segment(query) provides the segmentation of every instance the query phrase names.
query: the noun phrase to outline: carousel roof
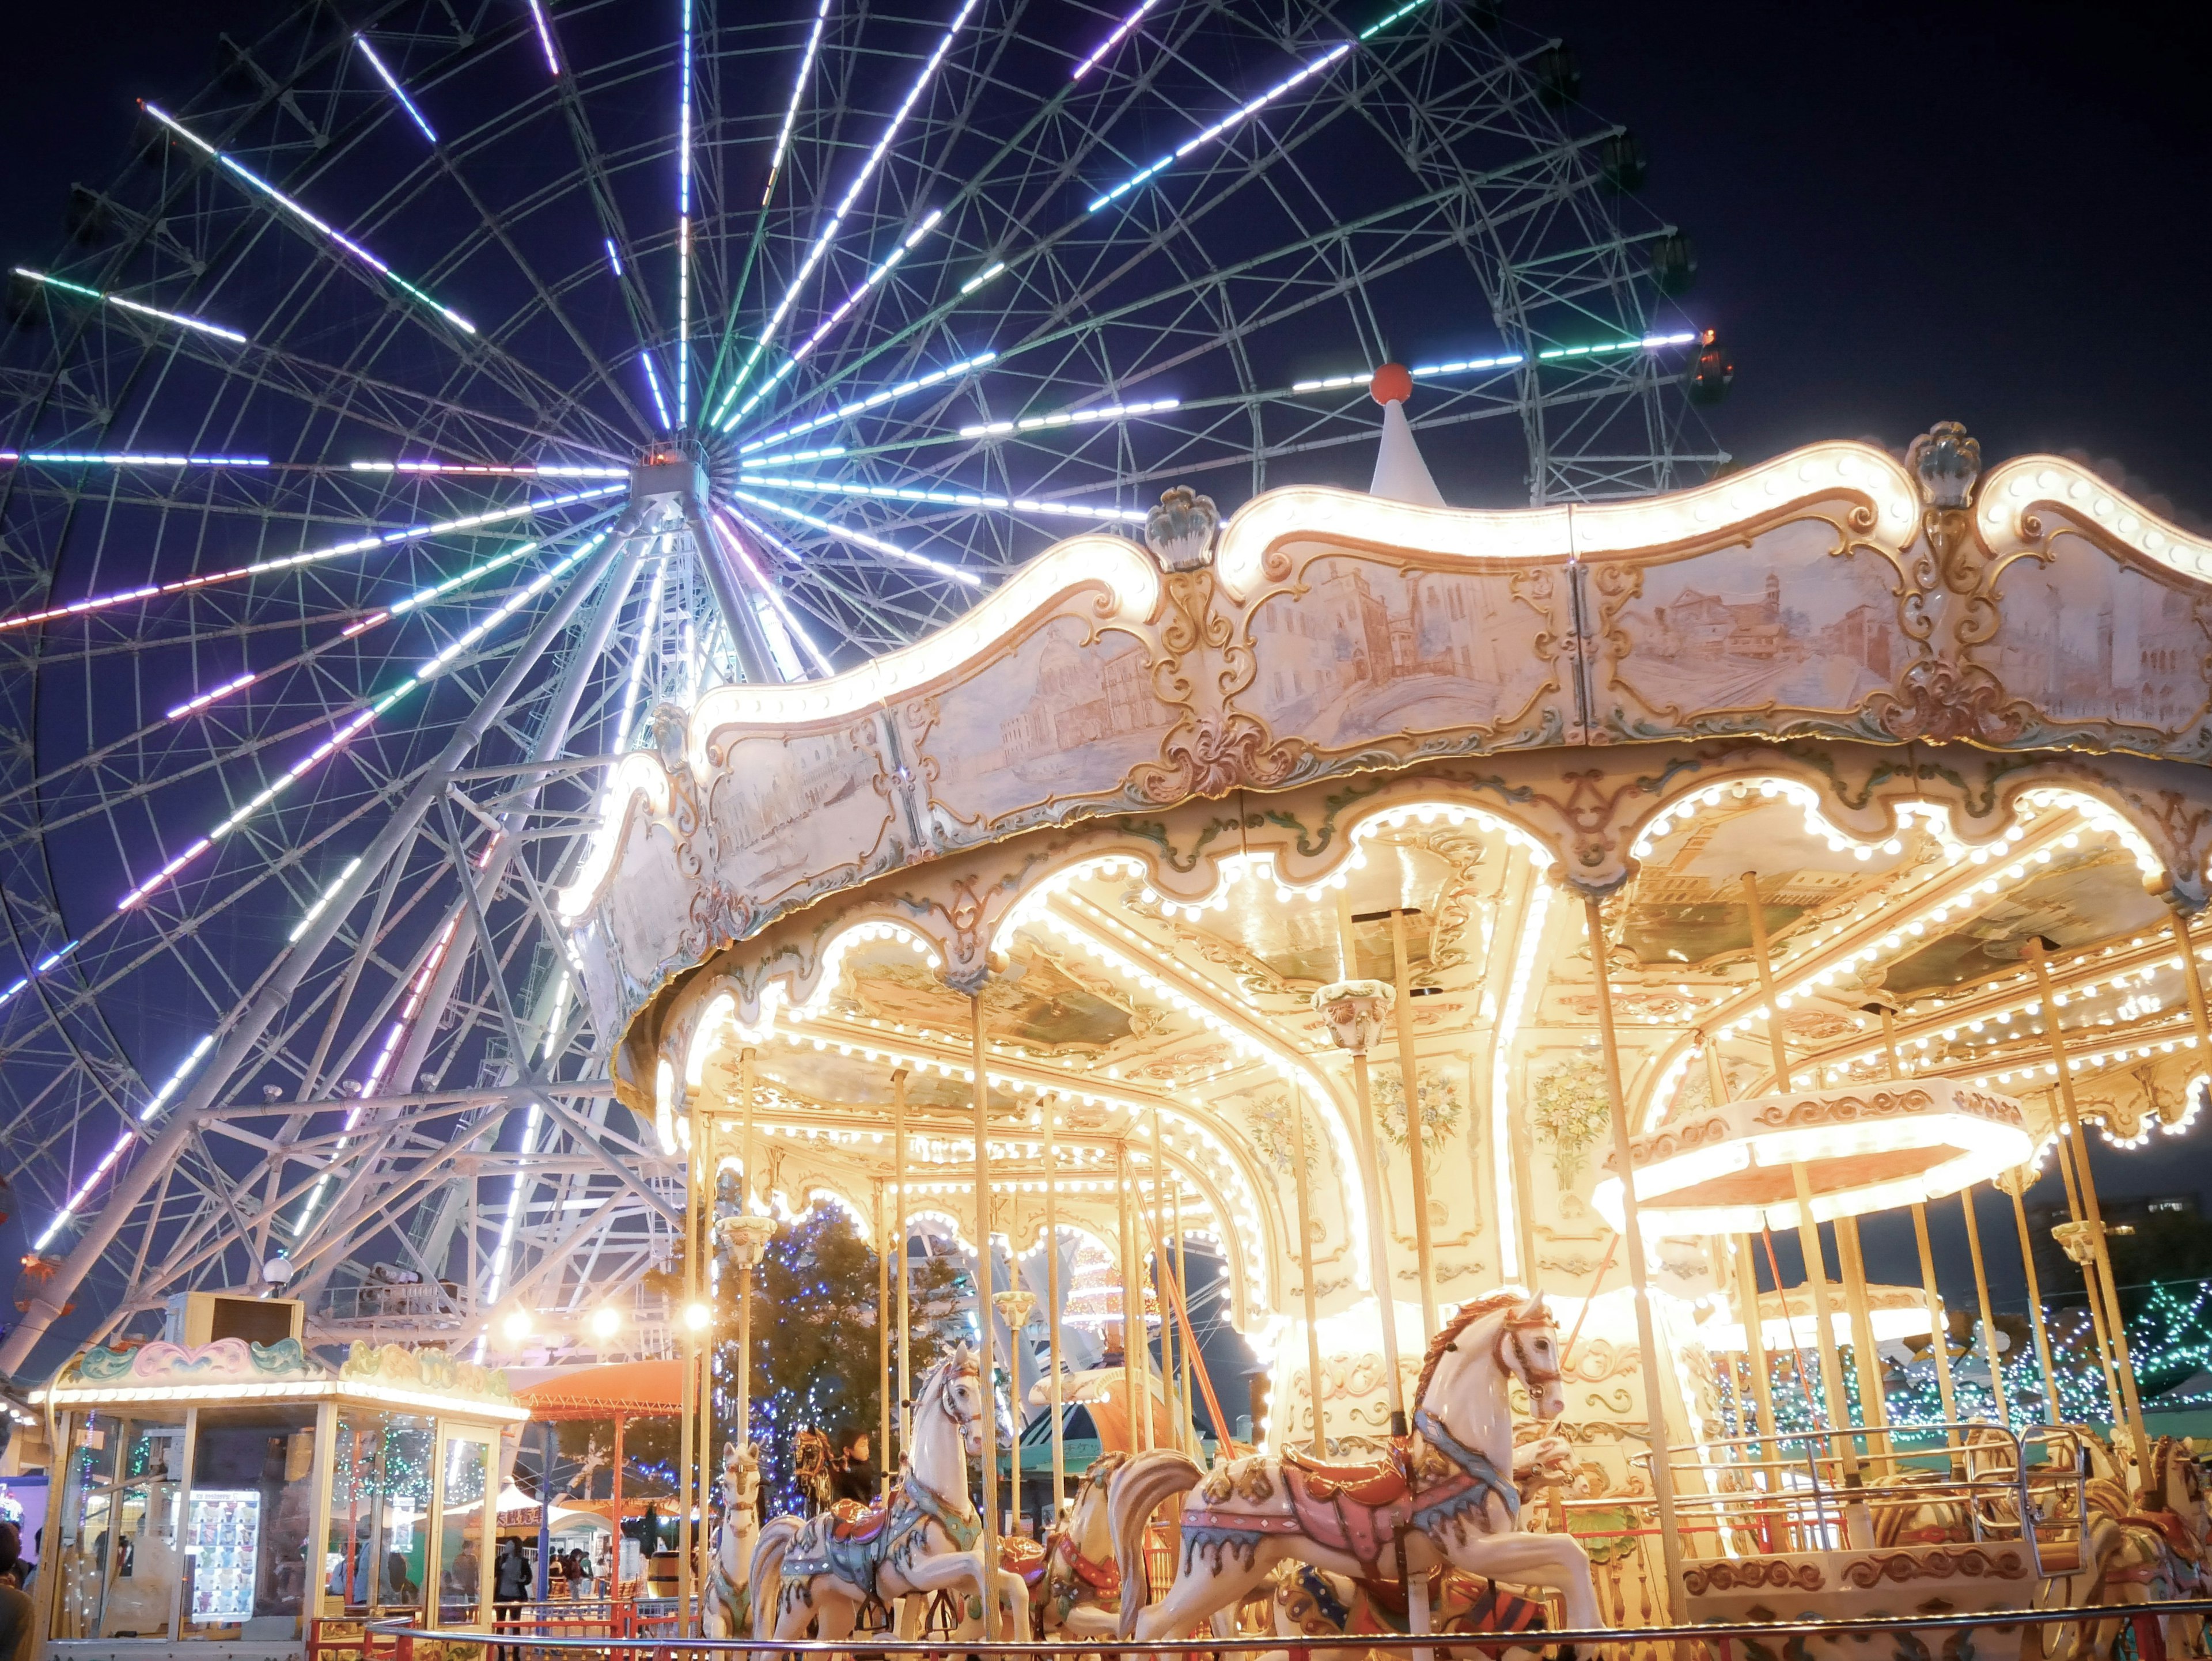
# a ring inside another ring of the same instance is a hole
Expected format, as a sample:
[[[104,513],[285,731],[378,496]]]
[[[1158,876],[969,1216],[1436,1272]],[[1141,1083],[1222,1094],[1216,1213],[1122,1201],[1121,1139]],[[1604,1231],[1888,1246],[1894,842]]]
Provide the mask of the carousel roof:
[[[1607,1136],[1591,929],[1608,968],[1630,1122],[1639,1134],[1759,1112],[1784,1052],[1792,1087],[1832,1100],[1895,1087],[1927,1096],[1913,1131],[1819,1176],[1815,1210],[1934,1191],[2039,1156],[2062,1065],[2082,1117],[2117,1142],[2187,1127],[2204,1090],[2203,938],[2179,919],[2205,896],[2212,792],[2203,771],[2212,549],[2053,457],[1981,470],[1970,439],[1939,430],[1905,464],[1868,446],[1819,445],[1674,496],[1564,510],[1463,511],[1302,486],[1264,494],[1218,530],[1204,499],[1170,492],[1146,537],[1079,536],[1042,558],[943,635],[830,682],[711,691],[653,753],[628,757],[594,857],[564,899],[593,999],[628,1026],[617,1087],[669,1148],[700,1111],[732,1159],[748,1053],[763,1179],[793,1205],[828,1192],[865,1219],[893,1173],[892,1118],[907,1115],[908,1209],[936,1209],[973,1240],[976,1072],[981,1071],[996,1234],[1036,1240],[1049,1175],[1063,1223],[1116,1243],[1125,1191],[1138,1249],[1174,1228],[1211,1234],[1229,1260],[1231,1316],[1244,1329],[1297,1310],[1297,1175],[1304,1169],[1320,1307],[1336,1311],[1374,1292],[1356,1069],[1313,1005],[1325,985],[1377,980],[1398,993],[1369,1047],[1393,1296],[1420,1295],[1403,1053],[1417,1055],[1431,1288],[1446,1300],[1511,1281],[1587,1294],[1622,1274],[1599,1188]],[[1735,1217],[1788,1215],[1766,1138],[1737,1136],[1732,1172],[1674,1169],[1684,1193]],[[1712,1276],[1686,1214],[1662,1284],[1692,1290]]]
[[[598,1419],[623,1415],[673,1415],[682,1410],[682,1363],[672,1359],[607,1364],[566,1372],[515,1391],[515,1397],[537,1420]]]

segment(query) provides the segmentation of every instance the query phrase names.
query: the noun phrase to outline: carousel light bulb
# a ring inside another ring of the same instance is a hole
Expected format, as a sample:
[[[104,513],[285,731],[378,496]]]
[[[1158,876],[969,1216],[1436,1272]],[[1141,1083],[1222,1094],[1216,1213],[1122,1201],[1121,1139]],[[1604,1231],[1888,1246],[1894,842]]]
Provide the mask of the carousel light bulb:
[[[534,1323],[529,1312],[520,1307],[509,1312],[503,1318],[501,1324],[502,1333],[510,1342],[519,1343],[529,1337],[533,1330]]]
[[[684,1323],[687,1329],[695,1333],[702,1332],[711,1325],[712,1311],[706,1304],[695,1301],[684,1306],[683,1313]]]
[[[621,1326],[620,1312],[610,1305],[596,1310],[590,1318],[589,1329],[594,1337],[602,1340],[612,1337]]]

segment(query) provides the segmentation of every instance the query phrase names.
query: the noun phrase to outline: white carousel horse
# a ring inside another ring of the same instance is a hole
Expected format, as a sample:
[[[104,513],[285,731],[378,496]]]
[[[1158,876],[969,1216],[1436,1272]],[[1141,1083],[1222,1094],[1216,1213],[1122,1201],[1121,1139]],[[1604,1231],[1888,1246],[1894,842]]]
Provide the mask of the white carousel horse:
[[[1280,1564],[1272,1575],[1271,1611],[1276,1634],[1288,1638],[1360,1634],[1382,1637],[1407,1634],[1411,1620],[1402,1585],[1394,1580],[1376,1582],[1328,1573],[1305,1562]],[[1520,1633],[1542,1629],[1549,1624],[1544,1606],[1455,1569],[1431,1576],[1431,1627],[1437,1633]],[[1574,1479],[1571,1449],[1561,1437],[1546,1435],[1516,1446],[1513,1462],[1514,1482],[1524,1508],[1542,1488],[1569,1485]],[[1287,1661],[1298,1661],[1311,1652],[1292,1648]],[[1370,1653],[1410,1656],[1410,1650],[1389,1649]],[[1528,1654],[1531,1651],[1517,1647],[1498,1654]]]
[[[1414,1395],[1413,1434],[1373,1465],[1329,1464],[1297,1457],[1249,1456],[1206,1473],[1182,1452],[1160,1449],[1136,1456],[1113,1482],[1109,1519],[1126,1584],[1139,1573],[1146,1526],[1157,1506],[1199,1489],[1180,1509],[1182,1546],[1176,1579],[1163,1599],[1146,1607],[1134,1594],[1123,1597],[1119,1636],[1146,1642],[1179,1634],[1241,1603],[1279,1561],[1297,1561],[1346,1578],[1388,1581],[1452,1568],[1493,1580],[1549,1586],[1560,1591],[1570,1629],[1602,1628],[1587,1554],[1574,1538],[1521,1530],[1508,1382],[1520,1380],[1539,1420],[1556,1419],[1565,1405],[1556,1325],[1540,1298],[1500,1294],[1465,1305],[1431,1343]]]
[[[872,1597],[888,1607],[906,1596],[965,1586],[981,1597],[994,1590],[1010,1613],[1010,1631],[1025,1634],[1030,1626],[1027,1588],[1019,1574],[987,1565],[978,1547],[982,1520],[969,1500],[966,1460],[981,1452],[981,1414],[989,1409],[975,1351],[963,1343],[930,1370],[917,1392],[907,1468],[887,1502],[876,1506],[840,1506],[809,1519],[781,1515],[763,1528],[750,1565],[753,1635],[757,1640],[799,1638],[812,1625],[820,1639],[833,1641],[849,1636],[860,1609]]]
[[[1041,1543],[1018,1537],[1000,1537],[1000,1567],[1019,1575],[1030,1590],[1033,1635],[1040,1639],[1057,1635],[1082,1639],[1111,1636],[1118,1621],[1122,1579],[1114,1554],[1109,1513],[1109,1482],[1129,1457],[1119,1450],[1102,1453],[1083,1474],[1077,1490]],[[965,1640],[981,1636],[980,1604],[970,1607],[952,1636]]]
[[[714,1535],[713,1555],[704,1579],[703,1616],[708,1637],[734,1638],[743,1635],[746,1626],[747,1591],[752,1551],[759,1529],[757,1509],[760,1470],[757,1449],[750,1444],[741,1448],[734,1442],[726,1442],[720,1487],[723,1512]]]

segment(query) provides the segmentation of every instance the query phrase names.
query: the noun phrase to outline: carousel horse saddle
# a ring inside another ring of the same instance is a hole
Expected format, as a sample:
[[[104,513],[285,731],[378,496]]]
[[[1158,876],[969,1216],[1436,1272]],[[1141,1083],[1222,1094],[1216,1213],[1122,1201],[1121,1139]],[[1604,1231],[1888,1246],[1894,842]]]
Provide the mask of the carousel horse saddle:
[[[1285,1456],[1285,1475],[1296,1483],[1299,1476],[1316,1499],[1330,1500],[1341,1494],[1360,1505],[1373,1506],[1389,1505],[1407,1496],[1409,1482],[1403,1450],[1394,1449],[1390,1453],[1370,1461],[1328,1461],[1293,1451]]]
[[[852,1500],[840,1500],[830,1506],[832,1539],[841,1543],[860,1543],[872,1540],[883,1531],[889,1517],[889,1507],[885,1506],[871,1506]]]
[[[1019,1574],[1034,1593],[1042,1580],[1047,1562],[1047,1553],[1041,1543],[1031,1538],[1012,1536],[1001,1536],[1000,1542],[1000,1559],[1002,1568]]]
[[[1316,1543],[1345,1553],[1371,1569],[1379,1566],[1382,1555],[1406,1527],[1414,1504],[1402,1454],[1395,1449],[1391,1456],[1371,1463],[1326,1462],[1294,1456],[1286,1458],[1282,1470],[1297,1526]]]

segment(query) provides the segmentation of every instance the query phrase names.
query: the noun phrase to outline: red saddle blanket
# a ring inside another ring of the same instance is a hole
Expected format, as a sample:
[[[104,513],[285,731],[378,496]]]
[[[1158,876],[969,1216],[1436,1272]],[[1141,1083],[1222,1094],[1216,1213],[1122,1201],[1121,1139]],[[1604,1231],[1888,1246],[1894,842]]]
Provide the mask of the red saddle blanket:
[[[872,1539],[882,1531],[889,1519],[888,1506],[870,1506],[852,1500],[842,1500],[834,1502],[830,1507],[832,1538],[841,1542],[862,1542]]]
[[[1346,1554],[1373,1573],[1378,1567],[1386,1546],[1405,1530],[1414,1506],[1402,1452],[1395,1449],[1389,1456],[1374,1462],[1336,1463],[1292,1456],[1285,1460],[1283,1473],[1294,1513],[1302,1530],[1316,1543]]]
[[[1024,1537],[1001,1536],[1000,1542],[1000,1567],[1020,1575],[1033,1591],[1041,1581],[1046,1567],[1047,1555],[1043,1546],[1036,1540]]]

